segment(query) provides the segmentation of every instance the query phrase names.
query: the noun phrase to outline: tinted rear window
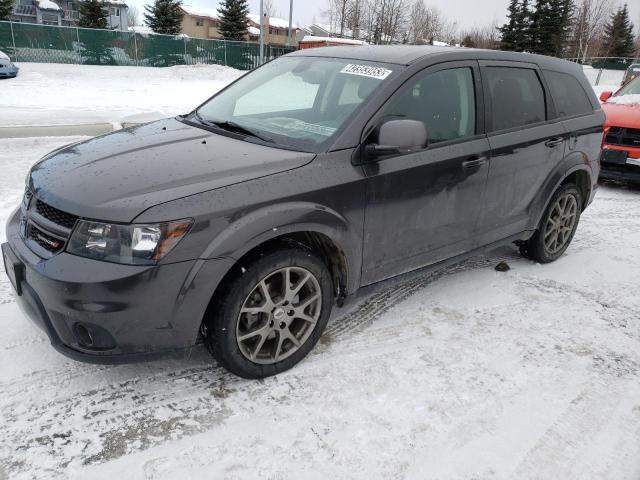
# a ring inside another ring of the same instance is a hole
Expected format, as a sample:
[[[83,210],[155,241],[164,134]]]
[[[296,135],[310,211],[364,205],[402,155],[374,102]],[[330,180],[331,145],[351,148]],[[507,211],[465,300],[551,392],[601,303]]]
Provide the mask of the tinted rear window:
[[[577,79],[569,74],[546,70],[545,69],[544,74],[548,82],[556,109],[559,117],[567,117],[577,115],[586,114],[593,111],[593,107],[588,97],[583,88]]]
[[[514,67],[487,67],[484,72],[491,94],[492,116],[492,131],[508,129],[536,123],[546,120],[546,111],[544,91],[537,74],[535,70],[531,69]]]

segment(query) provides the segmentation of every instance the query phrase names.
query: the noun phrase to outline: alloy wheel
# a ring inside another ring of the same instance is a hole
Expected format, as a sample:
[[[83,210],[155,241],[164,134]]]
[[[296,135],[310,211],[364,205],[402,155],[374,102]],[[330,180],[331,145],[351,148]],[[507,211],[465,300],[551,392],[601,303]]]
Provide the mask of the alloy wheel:
[[[305,342],[313,331],[320,316],[322,303],[322,291],[317,278],[309,270],[299,267],[287,267],[272,272],[256,284],[244,301],[237,319],[236,336],[238,345],[243,356],[252,362],[260,364],[271,364],[279,362],[296,352]]]
[[[575,197],[571,192],[567,192],[558,198],[552,209],[547,221],[544,234],[544,242],[545,248],[550,255],[554,255],[561,251],[567,245],[570,240],[577,220],[578,212],[578,205]]]

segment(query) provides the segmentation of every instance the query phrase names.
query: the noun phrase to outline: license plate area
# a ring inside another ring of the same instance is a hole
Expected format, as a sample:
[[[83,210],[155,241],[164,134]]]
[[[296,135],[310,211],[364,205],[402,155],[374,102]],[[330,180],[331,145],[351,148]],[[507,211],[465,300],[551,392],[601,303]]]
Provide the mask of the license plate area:
[[[609,163],[619,165],[624,165],[627,163],[628,151],[618,150],[604,149],[602,155],[602,161],[605,163]]]
[[[3,244],[2,247],[2,252],[4,267],[8,277],[18,296],[22,295],[21,283],[24,266],[10,250],[7,244]]]

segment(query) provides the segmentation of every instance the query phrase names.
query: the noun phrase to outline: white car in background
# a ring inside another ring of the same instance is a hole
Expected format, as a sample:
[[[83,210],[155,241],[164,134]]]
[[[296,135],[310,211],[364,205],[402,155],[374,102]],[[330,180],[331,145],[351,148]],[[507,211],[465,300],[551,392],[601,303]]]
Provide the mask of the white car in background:
[[[19,69],[16,65],[13,64],[9,56],[4,53],[5,52],[0,51],[0,78],[12,78],[17,76]]]

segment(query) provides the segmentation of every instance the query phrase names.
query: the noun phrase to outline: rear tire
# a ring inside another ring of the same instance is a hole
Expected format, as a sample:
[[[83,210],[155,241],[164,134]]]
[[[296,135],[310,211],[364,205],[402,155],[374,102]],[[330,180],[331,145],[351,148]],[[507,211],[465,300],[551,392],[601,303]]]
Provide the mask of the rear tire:
[[[205,321],[207,347],[215,359],[230,372],[245,378],[263,378],[288,370],[304,358],[314,347],[324,330],[331,312],[333,300],[331,275],[324,263],[319,257],[303,248],[292,246],[266,253],[241,268],[232,278],[214,303]]]
[[[532,237],[520,245],[520,251],[523,256],[540,263],[550,263],[562,256],[570,244],[577,228],[582,210],[582,195],[575,184],[570,183],[561,186],[554,194],[542,217],[537,229]]]

